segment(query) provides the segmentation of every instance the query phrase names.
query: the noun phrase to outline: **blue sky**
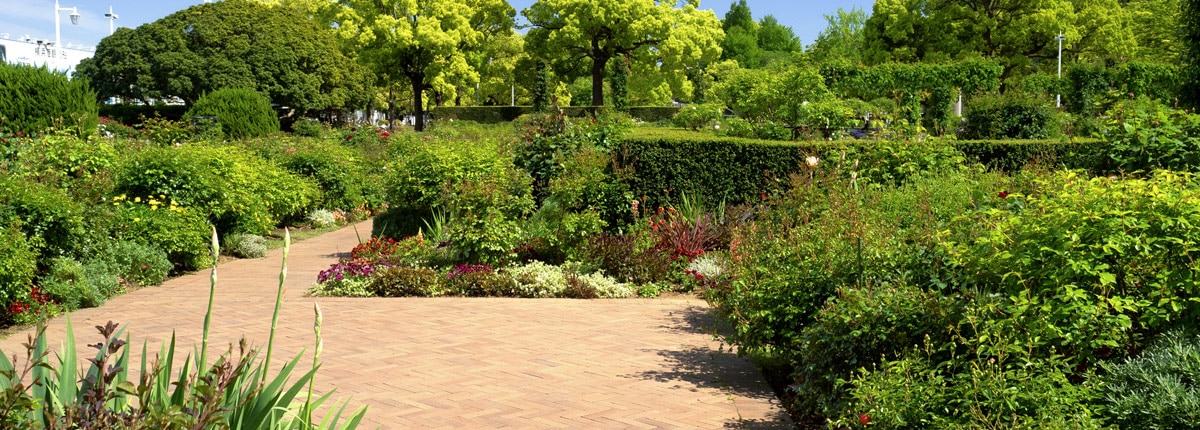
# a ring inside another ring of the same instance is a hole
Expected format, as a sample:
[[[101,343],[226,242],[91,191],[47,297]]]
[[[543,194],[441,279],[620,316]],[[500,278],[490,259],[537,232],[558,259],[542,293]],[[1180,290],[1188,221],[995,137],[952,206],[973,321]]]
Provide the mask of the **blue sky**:
[[[133,27],[156,20],[177,11],[202,2],[202,0],[60,0],[60,7],[76,7],[81,17],[79,25],[70,25],[69,12],[61,12],[62,44],[93,46],[109,33],[109,21],[104,16],[110,5],[119,18],[115,21],[116,27]],[[781,23],[792,27],[805,46],[811,44],[817,35],[827,25],[823,15],[834,14],[839,7],[846,9],[857,7],[870,11],[873,1],[848,0],[813,1],[809,0],[747,0],[755,19],[768,14],[774,15]],[[18,39],[27,34],[33,38],[52,41],[54,37],[54,0],[0,0],[0,35],[7,33],[11,39]],[[719,18],[723,18],[733,0],[702,0],[701,8],[712,8]],[[509,0],[518,11],[532,4],[534,0]]]

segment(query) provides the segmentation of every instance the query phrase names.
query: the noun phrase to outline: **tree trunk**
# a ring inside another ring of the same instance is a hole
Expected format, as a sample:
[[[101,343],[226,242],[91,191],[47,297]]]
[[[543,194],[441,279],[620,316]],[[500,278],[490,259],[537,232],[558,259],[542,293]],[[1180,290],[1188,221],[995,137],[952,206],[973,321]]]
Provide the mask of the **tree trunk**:
[[[592,106],[602,106],[604,102],[603,86],[606,67],[609,57],[607,56],[598,55],[593,57],[592,76]]]
[[[423,105],[423,75],[418,76],[410,76],[414,94],[414,105],[415,125],[414,129],[419,132],[424,131],[425,123]]]

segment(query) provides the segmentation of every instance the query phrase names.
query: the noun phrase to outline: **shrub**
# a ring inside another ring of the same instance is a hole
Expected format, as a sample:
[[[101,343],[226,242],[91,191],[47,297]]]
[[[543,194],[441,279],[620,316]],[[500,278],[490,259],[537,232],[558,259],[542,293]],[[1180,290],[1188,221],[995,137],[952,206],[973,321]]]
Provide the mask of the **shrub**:
[[[221,250],[225,253],[240,258],[262,258],[266,256],[267,251],[266,240],[261,236],[252,234],[236,233],[225,237],[225,247]]]
[[[216,117],[216,121],[220,124],[224,134],[237,139],[261,136],[279,131],[280,127],[278,118],[267,97],[251,89],[225,88],[203,95],[185,115],[186,118],[207,117]]]
[[[85,274],[84,265],[73,259],[61,257],[55,257],[50,264],[47,273],[39,279],[38,283],[42,290],[52,299],[61,304],[69,311],[86,307],[94,307],[104,303],[105,297],[95,284],[94,286]],[[110,275],[115,280],[116,275]]]
[[[443,277],[436,271],[425,267],[403,266],[381,268],[371,274],[366,289],[371,294],[382,297],[430,297],[442,295],[445,290]]]
[[[1030,347],[1043,352],[1052,348],[1074,364],[1090,363],[1136,346],[1143,337],[1156,335],[1200,315],[1195,298],[1200,286],[1190,250],[1200,245],[1200,234],[1190,226],[1200,222],[1200,187],[1192,175],[1160,171],[1148,179],[1085,178],[1074,172],[1061,172],[1035,181],[1036,194],[1006,194],[1005,205],[992,208],[974,222],[982,233],[971,241],[946,241],[944,246],[961,287],[999,293],[1006,298],[998,305],[1009,316],[993,326],[1029,337]]]
[[[561,266],[549,265],[540,261],[533,261],[524,265],[507,268],[506,272],[515,280],[517,287],[514,296],[530,298],[547,297],[560,297],[568,287],[565,274]]]
[[[37,254],[29,243],[21,229],[16,225],[0,225],[0,315],[6,315],[9,304],[23,297],[31,285],[37,268]]]
[[[98,109],[96,94],[90,89],[86,79],[70,79],[63,73],[51,72],[44,67],[0,63],[0,133],[14,133],[20,131],[28,133],[39,133],[51,127],[64,127],[80,138],[95,135],[98,123]]]
[[[150,197],[145,198],[135,197],[131,199],[124,196],[116,196],[112,201],[110,220],[116,238],[153,246],[166,252],[171,263],[180,271],[190,271],[211,265],[212,261],[208,247],[211,241],[211,225],[204,216],[194,209],[181,207],[173,201],[168,202]]]
[[[193,129],[185,121],[175,121],[163,118],[154,117],[152,118],[146,118],[139,124],[136,127],[140,128],[142,137],[159,146],[172,146],[179,145],[189,140],[194,136]]]
[[[1161,103],[1147,99],[1140,98],[1120,103],[1107,113],[1113,124],[1103,128],[1102,132],[1106,145],[1094,147],[1100,165],[1098,170],[1102,172],[1129,172],[1162,169],[1193,171],[1200,170],[1200,115],[1192,114],[1165,106]]]
[[[583,251],[584,261],[591,266],[597,267],[619,280],[636,284],[666,281],[670,277],[674,260],[669,253],[661,252],[653,248],[653,240],[639,231],[627,233],[602,233],[591,237]]]
[[[81,200],[88,201],[98,198],[108,192],[111,185],[111,172],[118,160],[117,150],[110,140],[86,140],[60,133],[48,133],[29,139],[15,139],[17,144],[12,147],[14,152],[7,161],[0,157],[0,170],[5,170],[13,177],[59,189]]]
[[[318,204],[321,208],[350,210],[372,204],[364,194],[364,188],[369,179],[365,171],[365,161],[360,159],[353,150],[344,146],[331,144],[310,144],[288,149],[279,158],[280,164],[291,173],[312,179],[320,188],[321,198]]]
[[[811,323],[802,328],[799,344],[781,353],[797,353],[790,359],[799,365],[794,376],[797,405],[802,413],[836,417],[846,409],[846,388],[840,380],[848,379],[861,369],[874,369],[883,357],[893,358],[928,341],[941,345],[951,340],[949,329],[959,323],[962,315],[955,298],[905,285],[892,286],[841,287],[836,296],[827,301]]]
[[[1124,429],[1179,429],[1193,427],[1200,419],[1200,356],[1200,338],[1176,330],[1166,334],[1140,355],[1106,367],[1108,374],[1099,378],[1102,382],[1104,413],[1109,424],[1115,424]]]
[[[315,137],[321,137],[323,130],[323,124],[318,120],[306,118],[302,118],[293,124],[293,134],[298,136]]]
[[[124,280],[138,286],[149,286],[158,285],[165,281],[172,267],[171,263],[166,252],[155,246],[127,240],[120,240],[114,242],[101,252],[97,258],[105,260],[115,267],[116,273]]]
[[[618,282],[600,272],[595,272],[588,274],[579,274],[572,271],[566,274],[567,288],[564,292],[564,297],[589,299],[594,298],[626,298],[635,296],[636,289],[629,284]]]
[[[1042,139],[1061,135],[1055,113],[1044,101],[1022,95],[1006,94],[1004,95],[984,95],[970,99],[965,108],[965,127],[960,137],[964,139],[989,139],[1000,138],[1023,139]]]
[[[221,233],[240,232],[266,234],[284,220],[302,216],[312,207],[319,195],[319,188],[310,180],[290,173],[268,161],[235,147],[192,144],[179,147],[155,148],[135,153],[118,168],[116,193],[131,196],[159,196],[205,214]]]
[[[673,123],[678,127],[694,130],[720,130],[712,128],[723,118],[724,106],[720,104],[700,104],[685,107],[680,109],[673,119]]]
[[[334,213],[326,209],[318,209],[312,211],[306,216],[306,220],[315,228],[325,228],[334,226],[338,223]]]
[[[447,291],[451,293],[471,297],[513,297],[517,295],[517,285],[515,280],[510,276],[504,273],[498,273],[490,270],[490,268],[476,270],[472,269],[465,269],[461,266],[455,269],[460,273],[451,272],[447,279]]]
[[[339,280],[329,280],[322,283],[314,284],[307,292],[308,295],[318,297],[324,296],[333,297],[372,297],[377,295],[368,289],[373,279],[366,277],[355,277],[353,278],[346,278]]]
[[[72,198],[59,189],[40,184],[17,180],[12,178],[0,177],[0,220],[8,221],[15,218],[21,221],[20,226],[32,246],[41,256],[40,260],[48,261],[50,257],[63,256],[73,256],[93,244],[93,236],[84,225],[83,208],[77,199]]]

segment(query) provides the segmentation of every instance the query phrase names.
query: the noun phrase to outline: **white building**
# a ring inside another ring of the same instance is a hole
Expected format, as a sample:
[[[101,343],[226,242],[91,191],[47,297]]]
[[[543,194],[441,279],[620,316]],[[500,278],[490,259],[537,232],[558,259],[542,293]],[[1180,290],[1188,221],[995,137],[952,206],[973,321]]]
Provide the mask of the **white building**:
[[[0,33],[0,61],[12,64],[20,64],[36,66],[46,66],[49,70],[62,71],[71,74],[82,59],[93,57],[95,47],[73,47],[69,45],[65,47],[56,47],[53,40],[36,39],[26,35],[16,39],[10,38],[9,33]]]

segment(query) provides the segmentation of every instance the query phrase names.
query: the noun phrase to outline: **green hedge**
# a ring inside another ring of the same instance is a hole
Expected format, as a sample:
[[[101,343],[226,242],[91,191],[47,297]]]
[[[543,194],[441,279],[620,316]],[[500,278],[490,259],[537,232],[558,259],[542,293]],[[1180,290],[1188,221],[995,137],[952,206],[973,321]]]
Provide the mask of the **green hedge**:
[[[860,140],[789,142],[716,136],[707,133],[658,128],[640,128],[622,140],[623,149],[617,152],[621,166],[632,172],[627,179],[634,196],[646,196],[650,205],[662,205],[678,201],[682,192],[711,204],[723,201],[729,204],[755,201],[785,185],[790,174],[800,172],[806,156],[815,156],[825,160],[837,160],[845,154],[863,162],[859,167],[859,180],[902,182],[912,171],[951,168],[947,162],[960,162],[953,153],[957,152],[965,164],[982,164],[994,170],[1014,171],[1031,163],[1089,169],[1095,165],[1092,159],[1104,142],[1094,139],[1064,140],[996,140],[917,142]]]
[[[465,107],[438,107],[430,112],[434,119],[450,119],[471,121],[481,123],[494,123],[511,122],[521,115],[533,112],[532,107],[526,106],[467,106]],[[667,107],[648,106],[644,107],[631,107],[627,109],[631,117],[647,122],[656,122],[669,120],[679,111],[680,107]],[[606,107],[581,106],[563,108],[567,115],[573,117],[579,117],[599,111],[610,109]]]
[[[99,110],[100,116],[109,118],[117,121],[123,124],[132,126],[141,123],[143,117],[148,118],[153,118],[158,117],[173,121],[181,120],[189,108],[183,105],[131,105],[120,104],[116,105],[100,105]]]
[[[1036,140],[965,140],[953,142],[954,147],[964,154],[967,160],[982,164],[990,169],[1004,171],[1016,171],[1031,163],[1046,166],[1061,166],[1071,168],[1090,169],[1097,165],[1090,155],[1103,151],[1096,151],[1105,144],[1102,140],[1088,138],[1065,141],[1058,139]]]

